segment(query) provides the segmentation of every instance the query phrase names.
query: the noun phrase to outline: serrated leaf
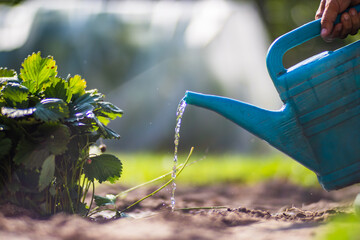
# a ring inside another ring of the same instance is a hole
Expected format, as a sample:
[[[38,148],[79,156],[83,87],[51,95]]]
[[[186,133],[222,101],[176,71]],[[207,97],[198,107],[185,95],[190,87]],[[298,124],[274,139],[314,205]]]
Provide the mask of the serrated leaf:
[[[11,69],[4,68],[0,68],[0,78],[4,77],[11,78],[17,77],[17,75],[16,71],[15,71]]]
[[[94,104],[102,99],[103,95],[100,94],[95,91],[97,90],[92,90],[94,91],[88,91],[83,95],[74,100],[72,104],[75,105],[90,104]]]
[[[14,162],[19,165],[24,164],[26,168],[31,169],[40,168],[45,160],[50,154],[49,150],[45,148],[44,148],[38,144],[25,139],[23,139],[19,141],[19,142],[16,149],[16,153],[13,159]]]
[[[35,105],[36,110],[34,113],[35,117],[40,120],[47,122],[48,121],[58,121],[68,117],[69,115],[69,110],[67,105],[62,99],[52,98],[46,98],[48,99],[44,99],[39,103]]]
[[[52,181],[54,179],[55,167],[55,155],[49,155],[45,160],[42,165],[39,178],[39,183],[38,188],[39,186],[39,191],[43,191]]]
[[[71,122],[78,121],[86,117],[87,117],[88,113],[93,111],[95,108],[96,102],[100,100],[102,96],[93,92],[88,92],[83,95],[79,97],[73,102],[69,104],[69,109],[70,113],[68,118],[65,120]]]
[[[35,93],[42,89],[44,83],[48,82],[50,77],[55,77],[57,74],[57,68],[56,63],[51,55],[46,58],[42,58],[40,52],[34,53],[26,58],[22,64],[22,68],[20,71],[20,76],[24,83],[24,85],[27,81],[26,85],[31,93]]]
[[[108,194],[104,197],[96,195],[94,197],[95,202],[97,206],[98,206],[115,205],[116,199],[117,199],[115,195],[111,194]]]
[[[92,104],[84,103],[84,104],[72,106],[69,106],[69,110],[70,112],[69,116],[66,120],[66,121],[71,122],[78,121],[86,117],[87,115],[87,113],[91,112],[94,110],[94,106]]]
[[[110,121],[110,119],[104,116],[100,116],[98,115],[97,117],[102,124],[106,126]]]
[[[46,98],[56,98],[61,99],[65,102],[70,102],[72,95],[71,90],[68,83],[64,79],[56,77],[53,77],[52,80],[51,84],[48,84],[44,91],[44,94]]]
[[[10,70],[6,68],[0,68],[0,84],[3,84],[7,82],[18,82],[18,79],[17,74],[14,70],[10,69]]]
[[[92,119],[93,118],[94,119],[102,134],[103,138],[108,139],[120,139],[120,135],[118,134],[114,131],[107,127],[102,123],[101,123],[99,119],[93,115]]]
[[[123,111],[119,108],[113,104],[109,102],[98,102],[97,104],[98,108],[95,112],[95,113],[98,117],[99,115],[102,116],[106,117],[112,120],[113,120],[117,117],[122,117],[123,113]]]
[[[72,95],[75,97],[73,98],[77,98],[82,95],[85,94],[86,85],[86,81],[83,79],[82,79],[80,75],[75,75],[74,77],[70,77],[68,80],[69,86],[69,90],[70,88]]]
[[[120,160],[116,157],[112,155],[108,154],[103,154],[101,155],[90,158],[91,160],[92,161],[87,161],[84,166],[84,172],[86,177],[91,181],[98,180],[100,184],[104,181],[111,181],[111,183],[113,183],[120,178],[122,170],[122,164]]]
[[[1,94],[3,98],[6,102],[9,107],[22,108],[26,108],[28,105],[28,98],[29,90],[25,87],[21,85],[18,83],[8,83],[1,89]]]
[[[39,145],[40,147],[48,149],[51,153],[56,155],[64,153],[67,149],[67,144],[69,143],[70,139],[70,134],[71,136],[70,130],[66,125],[54,123],[45,123],[40,126],[37,130],[38,135],[41,136],[42,141],[41,141]]]
[[[35,112],[36,108],[20,109],[16,109],[12,108],[2,107],[1,109],[1,113],[6,116],[10,118],[16,118],[25,117],[31,115]]]

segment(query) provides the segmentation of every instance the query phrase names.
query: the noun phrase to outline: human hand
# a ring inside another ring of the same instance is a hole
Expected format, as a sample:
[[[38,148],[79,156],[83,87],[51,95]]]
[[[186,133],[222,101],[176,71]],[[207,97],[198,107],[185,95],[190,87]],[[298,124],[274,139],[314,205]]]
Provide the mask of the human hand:
[[[348,36],[348,34],[355,35],[358,31],[360,27],[360,14],[353,8],[350,9],[349,12],[343,13],[341,16],[340,22],[334,26],[335,18],[336,20],[337,15],[344,11],[349,7],[359,4],[360,0],[322,0],[315,16],[315,20],[321,18],[321,37],[326,41],[331,41],[336,38],[344,38]]]

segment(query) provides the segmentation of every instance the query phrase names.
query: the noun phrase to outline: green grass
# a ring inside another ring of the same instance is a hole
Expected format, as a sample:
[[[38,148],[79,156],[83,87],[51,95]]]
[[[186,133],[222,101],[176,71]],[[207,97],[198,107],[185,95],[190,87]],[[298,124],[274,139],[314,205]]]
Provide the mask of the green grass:
[[[194,154],[190,158],[190,163],[176,180],[176,184],[197,185],[202,185],[233,182],[249,184],[276,178],[288,179],[290,181],[303,186],[320,186],[314,173],[293,160],[281,154],[275,154],[263,156],[243,155],[235,154],[215,155],[201,156]],[[149,153],[135,153],[131,154],[123,153],[117,153],[116,155],[123,161],[123,173],[120,182],[127,185],[133,185],[142,183],[153,179],[171,171],[173,164],[173,154]],[[181,155],[179,158],[179,164],[186,160],[187,155]]]
[[[354,215],[347,215],[343,216],[342,215],[338,216],[327,224],[324,230],[316,239],[317,240],[339,240],[337,239],[346,240],[356,240],[360,239],[360,219],[358,216]]]

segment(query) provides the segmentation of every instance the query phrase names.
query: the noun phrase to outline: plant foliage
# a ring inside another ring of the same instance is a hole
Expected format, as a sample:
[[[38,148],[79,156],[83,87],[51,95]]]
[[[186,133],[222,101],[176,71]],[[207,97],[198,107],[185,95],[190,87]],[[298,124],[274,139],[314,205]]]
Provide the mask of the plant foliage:
[[[104,101],[104,96],[96,90],[86,90],[86,81],[78,75],[68,76],[65,80],[57,75],[57,66],[53,57],[42,58],[39,51],[27,57],[22,64],[19,76],[15,71],[0,67],[0,191],[1,201],[8,201],[34,210],[45,215],[53,214],[60,211],[83,214],[87,214],[85,196],[95,180],[100,182],[108,181],[113,182],[120,178],[122,167],[121,161],[114,156],[107,154],[91,156],[88,148],[101,138],[108,139],[117,139],[121,136],[106,126],[110,121],[122,116],[122,110],[108,102]]]

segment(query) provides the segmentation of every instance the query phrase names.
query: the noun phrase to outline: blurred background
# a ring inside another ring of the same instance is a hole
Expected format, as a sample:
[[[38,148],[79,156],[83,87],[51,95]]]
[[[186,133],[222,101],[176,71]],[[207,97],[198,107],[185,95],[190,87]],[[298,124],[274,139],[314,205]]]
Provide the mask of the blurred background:
[[[106,96],[106,100],[113,103],[125,111],[123,117],[110,123],[110,127],[123,137],[118,141],[105,142],[110,150],[131,152],[150,151],[173,152],[173,141],[177,106],[187,90],[230,97],[276,111],[282,104],[267,72],[265,61],[268,47],[277,37],[301,25],[313,20],[319,1],[307,0],[259,0],[227,1],[216,0],[202,1],[57,1],[29,1],[3,1],[0,5],[0,66],[14,69],[19,72],[21,61],[33,52],[41,51],[43,57],[51,54],[57,62],[60,76],[80,74],[87,81],[88,89],[96,88]],[[181,129],[180,151],[187,150],[193,145],[198,152],[220,153],[224,152],[259,153],[266,153],[274,150],[265,143],[234,124],[212,112],[189,105],[185,111]],[[289,51],[284,58],[284,65],[288,67],[308,57],[325,50],[335,49],[344,44],[341,40],[328,45],[318,38]]]

